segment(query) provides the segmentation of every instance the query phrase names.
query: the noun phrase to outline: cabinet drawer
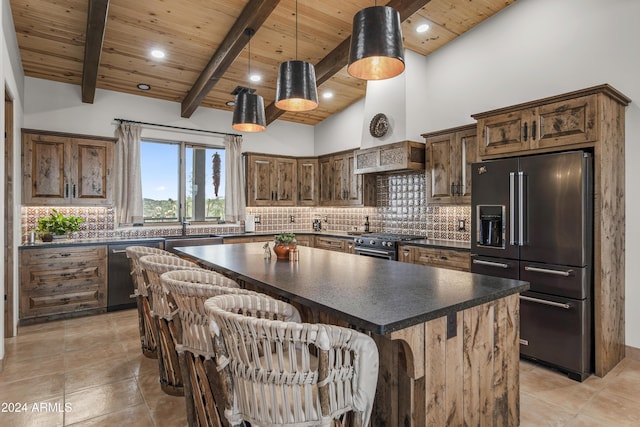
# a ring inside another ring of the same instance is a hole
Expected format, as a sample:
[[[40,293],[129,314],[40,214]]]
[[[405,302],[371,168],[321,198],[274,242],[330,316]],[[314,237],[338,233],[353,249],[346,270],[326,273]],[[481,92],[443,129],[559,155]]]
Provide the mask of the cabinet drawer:
[[[415,247],[413,262],[417,264],[466,271],[470,271],[470,253],[450,249],[430,248]]]
[[[342,252],[345,252],[346,240],[326,237],[316,236],[315,240],[315,247],[317,248],[330,250]]]
[[[49,265],[54,268],[69,264],[94,260],[107,259],[107,246],[85,246],[83,247],[64,247],[52,249],[51,248],[43,249],[31,249],[22,251],[21,256],[22,264],[32,267],[38,265]]]
[[[302,246],[313,247],[314,245],[314,241],[313,243],[314,236],[296,236],[296,241],[298,246]]]

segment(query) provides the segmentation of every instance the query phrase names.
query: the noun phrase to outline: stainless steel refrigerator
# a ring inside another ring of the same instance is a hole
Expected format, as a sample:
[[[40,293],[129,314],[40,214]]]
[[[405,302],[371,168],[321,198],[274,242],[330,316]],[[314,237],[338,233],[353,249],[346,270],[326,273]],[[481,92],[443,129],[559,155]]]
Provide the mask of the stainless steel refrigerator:
[[[593,196],[592,158],[586,151],[566,152],[487,161],[472,164],[472,272],[529,281],[532,287],[520,296],[520,355],[555,367],[567,373],[571,378],[582,381],[592,372],[592,340]]]

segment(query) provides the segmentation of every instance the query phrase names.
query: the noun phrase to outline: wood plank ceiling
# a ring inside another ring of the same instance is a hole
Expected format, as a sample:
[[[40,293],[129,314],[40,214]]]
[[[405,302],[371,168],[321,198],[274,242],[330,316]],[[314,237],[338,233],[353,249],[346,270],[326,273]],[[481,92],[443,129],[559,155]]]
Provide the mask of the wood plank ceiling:
[[[238,86],[250,86],[263,96],[267,106],[274,101],[278,66],[282,62],[296,58],[295,0],[268,1],[244,0],[109,0],[103,40],[99,40],[100,16],[93,11],[88,26],[89,4],[95,2],[104,7],[105,0],[11,0],[11,7],[25,76],[83,85],[83,102],[93,102],[92,93],[85,94],[86,82],[91,83],[91,69],[97,88],[156,98],[181,103],[184,117],[189,117],[198,106],[232,110],[225,102],[233,100],[232,91]],[[370,0],[298,0],[297,57],[329,70],[326,77],[319,80],[320,107],[305,113],[281,113],[273,107],[266,108],[270,123],[275,118],[314,125],[365,96],[366,82],[351,77],[344,66],[330,66],[326,63],[335,59],[341,43],[350,37],[352,18],[362,8],[373,5]],[[406,13],[403,23],[404,47],[422,55],[430,54],[509,5],[516,0],[391,0],[389,4]],[[198,88],[197,81],[206,68],[218,50],[228,52],[228,43],[235,41],[237,54],[232,51],[230,65],[207,86],[200,98],[196,98]],[[248,52],[243,39],[234,34],[246,21],[257,30],[251,41],[251,70],[263,77],[259,83],[248,82]],[[163,49],[167,56],[160,60],[150,57],[150,51],[155,48]],[[425,22],[431,26],[426,33],[419,34],[414,29]],[[149,84],[152,90],[142,91],[136,87],[139,82]],[[335,95],[330,99],[322,99],[322,94],[330,91]],[[98,26],[98,33],[91,33],[87,40],[87,30]],[[259,16],[247,20],[248,13]],[[85,44],[91,48],[85,54]]]

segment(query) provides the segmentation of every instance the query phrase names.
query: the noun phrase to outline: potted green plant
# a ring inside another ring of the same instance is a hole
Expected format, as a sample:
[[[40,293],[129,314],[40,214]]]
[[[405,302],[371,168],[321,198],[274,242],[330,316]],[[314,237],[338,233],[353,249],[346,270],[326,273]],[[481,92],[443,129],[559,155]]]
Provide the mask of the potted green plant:
[[[275,243],[273,249],[276,255],[277,259],[289,259],[289,250],[296,248],[297,244],[294,233],[282,233],[275,236]]]
[[[43,241],[52,241],[55,236],[64,236],[79,230],[79,226],[84,220],[80,217],[71,215],[67,216],[60,213],[55,209],[53,209],[48,217],[43,217],[38,220],[38,225],[36,229],[40,234]]]

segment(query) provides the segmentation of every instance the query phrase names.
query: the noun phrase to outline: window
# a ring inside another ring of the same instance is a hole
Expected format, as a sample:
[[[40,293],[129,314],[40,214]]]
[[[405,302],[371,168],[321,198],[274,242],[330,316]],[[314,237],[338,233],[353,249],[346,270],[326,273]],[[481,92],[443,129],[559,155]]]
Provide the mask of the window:
[[[189,221],[200,222],[224,220],[224,176],[225,154],[224,148],[174,142],[143,141],[141,143],[141,165],[144,218],[146,224],[155,223],[178,222],[184,217]]]

